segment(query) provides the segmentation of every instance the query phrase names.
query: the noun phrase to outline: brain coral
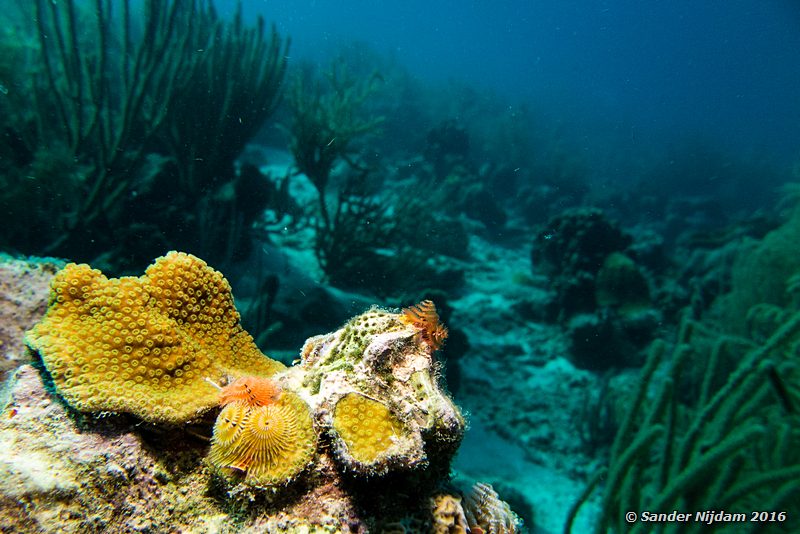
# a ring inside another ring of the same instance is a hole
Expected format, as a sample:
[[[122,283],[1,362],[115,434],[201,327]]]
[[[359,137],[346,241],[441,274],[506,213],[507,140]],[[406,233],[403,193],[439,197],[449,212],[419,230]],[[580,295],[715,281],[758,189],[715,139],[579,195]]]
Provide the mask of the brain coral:
[[[194,256],[185,253],[171,252],[153,263],[143,276],[110,279],[87,265],[69,264],[56,275],[51,284],[50,304],[46,316],[25,336],[28,346],[39,353],[59,392],[72,406],[81,411],[107,411],[132,413],[146,420],[176,423],[186,421],[218,403],[218,390],[206,380],[219,381],[230,375],[255,374],[270,376],[285,366],[266,357],[259,351],[249,334],[242,329],[228,283],[222,275]]]
[[[294,393],[284,391],[278,399],[266,405],[251,405],[243,401],[236,401],[226,405],[220,413],[215,424],[209,460],[221,473],[235,479],[239,473],[245,473],[244,481],[251,485],[260,487],[277,485],[287,482],[304,469],[312,459],[316,448],[316,438],[308,406]]]

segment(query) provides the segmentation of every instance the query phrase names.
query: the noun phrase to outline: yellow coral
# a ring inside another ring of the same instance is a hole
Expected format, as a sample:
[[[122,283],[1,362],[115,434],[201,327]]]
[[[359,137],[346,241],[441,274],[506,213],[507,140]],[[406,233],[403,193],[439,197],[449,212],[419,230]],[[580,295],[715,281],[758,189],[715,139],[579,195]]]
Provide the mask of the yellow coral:
[[[45,316],[26,336],[26,343],[40,354],[60,394],[77,410],[129,412],[149,421],[182,422],[215,405],[219,392],[205,378],[217,381],[228,375],[254,374],[270,376],[285,366],[266,357],[259,351],[249,334],[242,329],[228,283],[222,275],[194,256],[172,251],[153,263],[143,276],[110,279],[87,265],[69,264],[56,275],[51,284],[50,306]]]
[[[211,464],[226,474],[231,474],[233,470],[245,472],[245,482],[255,486],[270,486],[285,483],[303,470],[312,459],[316,446],[316,437],[308,407],[296,394],[284,391],[274,403],[258,406],[239,401],[228,404],[220,413],[215,424],[211,450],[208,457]]]
[[[363,464],[371,464],[377,461],[390,450],[394,442],[402,433],[402,424],[391,412],[388,407],[381,403],[357,393],[349,393],[340,399],[335,407],[333,422],[334,429],[345,444],[350,455],[357,461]]]

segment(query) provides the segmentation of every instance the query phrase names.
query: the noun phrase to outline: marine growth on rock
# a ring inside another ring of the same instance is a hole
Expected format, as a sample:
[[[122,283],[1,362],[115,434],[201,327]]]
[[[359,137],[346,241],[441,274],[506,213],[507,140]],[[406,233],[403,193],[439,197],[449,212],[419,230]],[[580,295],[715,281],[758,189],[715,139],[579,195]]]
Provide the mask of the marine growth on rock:
[[[129,412],[147,421],[176,424],[195,419],[203,412],[220,405],[207,460],[226,481],[258,487],[280,487],[295,478],[320,454],[328,454],[346,472],[371,476],[433,468],[445,477],[466,425],[460,411],[439,386],[434,354],[447,335],[431,300],[396,312],[374,308],[352,319],[339,330],[309,339],[301,352],[300,364],[288,369],[260,353],[249,334],[241,327],[229,285],[222,275],[191,254],[172,252],[154,262],[141,277],[110,279],[87,265],[69,264],[52,279],[49,307],[43,319],[27,333],[26,344],[39,354],[60,395],[76,410],[88,412]]]
[[[240,316],[234,305],[230,286],[222,275],[194,256],[178,252],[171,252],[153,263],[143,276],[110,279],[88,265],[69,264],[52,279],[49,307],[43,319],[27,333],[26,344],[40,355],[59,393],[72,407],[85,412],[128,412],[150,422],[184,423],[218,404],[218,391],[207,380],[220,381],[226,377],[247,374],[269,376],[285,368],[282,364],[263,355],[240,323]]]

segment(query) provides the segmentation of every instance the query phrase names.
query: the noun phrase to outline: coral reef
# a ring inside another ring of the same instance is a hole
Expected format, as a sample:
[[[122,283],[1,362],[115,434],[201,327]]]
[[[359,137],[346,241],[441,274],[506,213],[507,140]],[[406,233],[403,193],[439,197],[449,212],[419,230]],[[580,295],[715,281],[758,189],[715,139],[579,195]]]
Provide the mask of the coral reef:
[[[69,264],[53,278],[49,311],[27,335],[28,345],[41,356],[43,378],[31,367],[23,367],[15,376],[0,431],[8,430],[10,441],[21,428],[15,425],[39,417],[41,427],[29,446],[47,463],[62,461],[41,441],[69,444],[72,435],[87,435],[92,467],[59,463],[60,481],[91,479],[89,484],[63,493],[63,499],[44,504],[54,486],[49,483],[34,499],[48,515],[88,503],[99,511],[90,519],[98,524],[130,528],[126,517],[112,517],[108,501],[114,497],[103,480],[85,470],[98,468],[101,457],[115,458],[114,445],[103,428],[149,442],[128,452],[134,460],[169,464],[175,455],[181,455],[181,476],[189,485],[181,489],[181,514],[173,521],[155,512],[147,526],[156,530],[212,528],[211,524],[233,520],[236,529],[247,528],[278,532],[317,531],[365,531],[368,525],[384,525],[383,514],[391,502],[393,516],[433,524],[433,513],[417,514],[448,478],[450,462],[463,436],[466,424],[458,408],[438,386],[439,377],[433,356],[444,331],[434,305],[427,301],[399,313],[373,308],[351,320],[339,330],[307,340],[299,364],[287,369],[252,350],[252,339],[241,328],[226,280],[202,261],[187,254],[173,252],[157,260],[141,278],[109,279],[86,265]],[[117,484],[126,508],[163,506],[162,496],[169,497],[168,476],[148,475],[145,488],[127,474]],[[79,412],[106,412],[98,419],[68,410],[45,391],[42,379],[52,379],[56,391]],[[223,406],[212,429],[202,430],[209,418],[197,419],[197,414],[218,404]],[[6,519],[9,525],[51,524],[26,512],[16,519]],[[212,431],[210,451],[200,440],[183,437]],[[87,517],[74,517],[70,529],[90,529]],[[136,430],[126,412],[153,423]],[[41,417],[40,410],[56,411],[58,425]],[[416,488],[398,501],[399,487]],[[36,471],[19,474],[33,485]],[[4,488],[1,499],[14,498],[10,488]],[[152,353],[171,346],[177,354]],[[194,420],[192,430],[174,424]],[[174,357],[176,366],[168,370],[164,361]],[[171,388],[163,388],[163,376],[169,375]],[[53,440],[53,432],[61,432],[68,438]],[[390,477],[393,483],[381,486],[381,477]],[[147,505],[127,495],[134,491]],[[182,344],[170,343],[170,337],[180,338]]]
[[[563,323],[572,342],[569,358],[577,367],[596,370],[640,364],[644,356],[640,354],[663,316],[650,294],[650,283],[642,267],[631,257],[635,252],[633,238],[605,216],[604,212],[598,209],[581,208],[569,210],[553,218],[536,238],[532,255],[534,270],[540,270],[549,276],[555,294],[549,305],[551,318]]]
[[[44,318],[26,336],[26,343],[40,355],[59,392],[72,406],[82,411],[105,411],[133,413],[145,420],[179,423],[193,418],[217,404],[217,391],[206,379],[219,381],[231,375],[252,374],[270,375],[283,368],[282,364],[264,356],[240,325],[229,285],[222,275],[191,255],[173,252],[153,262],[143,277],[110,279],[87,265],[70,264],[57,274],[51,284],[50,306]]]
[[[732,333],[741,335],[747,332],[747,313],[754,305],[767,304],[785,307],[790,304],[794,296],[787,289],[791,277],[800,273],[800,259],[797,254],[796,245],[800,239],[800,208],[795,206],[790,216],[782,225],[770,232],[760,240],[746,239],[737,251],[732,267],[730,292],[715,302],[716,312],[726,324],[726,329]],[[795,197],[800,195],[796,190]]]
[[[589,483],[567,522],[564,532],[569,532],[574,514],[600,481],[604,481],[602,511],[595,532],[614,531],[645,532],[650,528],[642,522],[632,526],[625,523],[625,510],[717,510],[758,509],[783,511],[789,521],[769,524],[772,532],[794,532],[797,528],[797,496],[800,492],[800,457],[797,453],[796,404],[798,400],[795,353],[791,347],[800,335],[800,312],[787,316],[768,339],[756,346],[747,340],[723,336],[702,324],[685,319],[671,354],[663,341],[654,343],[626,415],[615,437],[607,468],[600,469]],[[701,373],[700,381],[692,380],[692,370]],[[682,387],[691,389],[684,396],[680,395]]]
[[[241,251],[242,233],[256,217],[242,209],[258,189],[248,184],[247,176],[235,176],[234,160],[277,105],[286,65],[287,42],[260,20],[251,27],[243,21],[241,4],[231,21],[219,16],[209,0],[146,0],[142,5],[126,0],[116,8],[92,8],[80,2],[47,2],[40,0],[28,3],[22,35],[31,51],[18,57],[26,60],[14,89],[0,100],[4,112],[0,154],[16,154],[2,163],[0,206],[9,221],[0,241],[4,247],[25,253],[58,254],[82,261],[125,257],[145,264],[158,251],[167,250],[178,241],[191,251],[219,261]],[[242,197],[238,202],[228,192],[229,188]]]
[[[625,250],[632,242],[631,236],[621,230],[617,224],[609,220],[601,209],[594,208],[577,208],[567,210],[548,221],[544,230],[536,238],[532,255],[533,265],[540,265],[548,273],[564,273],[569,276],[582,271],[596,274],[606,257],[611,253]]]
[[[619,252],[613,252],[606,257],[595,279],[595,298],[598,305],[602,307],[610,307],[616,309],[625,315],[650,307],[651,299],[647,280],[641,270],[631,258]]]

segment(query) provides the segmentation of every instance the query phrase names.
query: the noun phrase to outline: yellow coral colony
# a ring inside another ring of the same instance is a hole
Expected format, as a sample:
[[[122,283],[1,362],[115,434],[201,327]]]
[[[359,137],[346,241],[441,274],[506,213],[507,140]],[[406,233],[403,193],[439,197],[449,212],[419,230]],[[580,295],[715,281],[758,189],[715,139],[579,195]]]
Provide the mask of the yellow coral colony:
[[[401,436],[402,426],[400,422],[384,404],[357,393],[349,393],[340,399],[336,405],[333,421],[334,428],[346,446],[353,459],[365,465],[374,464],[390,451],[394,441]]]
[[[256,374],[268,377],[285,366],[266,357],[259,351],[249,334],[242,329],[228,283],[222,275],[193,255],[171,252],[153,263],[143,276],[110,279],[87,265],[70,264],[56,275],[51,284],[50,304],[46,315],[26,336],[27,345],[41,355],[59,393],[75,408],[82,411],[130,412],[145,420],[176,423],[187,421],[217,404],[219,391],[205,380],[220,381],[228,375]]]
[[[227,404],[220,413],[215,424],[211,450],[208,457],[211,464],[224,474],[235,476],[237,472],[245,473],[244,481],[254,486],[272,486],[287,482],[303,470],[312,459],[316,448],[316,436],[309,410],[300,397],[291,392],[283,391],[274,402],[259,404],[238,400]]]

